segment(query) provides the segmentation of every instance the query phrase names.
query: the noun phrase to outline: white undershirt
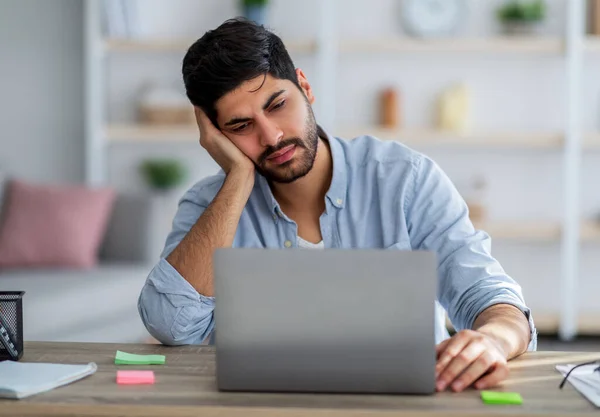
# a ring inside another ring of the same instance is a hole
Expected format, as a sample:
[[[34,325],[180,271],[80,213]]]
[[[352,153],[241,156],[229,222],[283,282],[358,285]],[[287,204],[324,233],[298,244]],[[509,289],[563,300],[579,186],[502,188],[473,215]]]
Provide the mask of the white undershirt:
[[[306,249],[324,249],[324,243],[325,242],[321,241],[318,243],[312,243],[305,240],[299,236],[298,235],[297,240],[298,247]]]

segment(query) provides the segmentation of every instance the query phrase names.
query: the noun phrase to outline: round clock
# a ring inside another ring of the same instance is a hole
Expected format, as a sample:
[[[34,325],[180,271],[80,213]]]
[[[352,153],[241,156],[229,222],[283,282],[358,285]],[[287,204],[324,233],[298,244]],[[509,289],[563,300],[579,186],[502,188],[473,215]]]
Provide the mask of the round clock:
[[[466,13],[466,5],[464,0],[402,0],[402,12],[403,22],[406,29],[412,35],[423,37],[431,37],[451,34],[457,27]]]

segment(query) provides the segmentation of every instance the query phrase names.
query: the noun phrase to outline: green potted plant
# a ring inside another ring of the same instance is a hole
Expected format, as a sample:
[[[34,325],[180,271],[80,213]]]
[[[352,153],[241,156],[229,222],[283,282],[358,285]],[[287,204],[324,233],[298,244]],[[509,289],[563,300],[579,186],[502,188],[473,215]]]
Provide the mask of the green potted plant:
[[[522,0],[511,0],[500,7],[497,11],[497,16],[503,27],[506,34],[511,35],[528,35],[536,33],[539,29],[546,16],[546,5],[544,0],[532,0],[528,1]]]
[[[150,159],[144,161],[140,166],[141,173],[148,184],[152,189],[159,191],[167,191],[176,187],[182,183],[186,176],[186,169],[178,160],[172,159]]]
[[[269,0],[240,0],[243,11],[244,16],[248,19],[253,21],[260,25],[265,25],[266,22],[267,8]]]

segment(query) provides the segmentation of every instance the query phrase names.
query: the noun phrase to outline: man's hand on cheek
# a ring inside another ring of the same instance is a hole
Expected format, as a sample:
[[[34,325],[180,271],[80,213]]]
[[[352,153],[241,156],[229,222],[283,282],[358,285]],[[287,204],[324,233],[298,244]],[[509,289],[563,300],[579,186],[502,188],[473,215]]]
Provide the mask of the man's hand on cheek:
[[[228,174],[233,170],[239,169],[244,172],[254,173],[254,164],[223,132],[216,128],[203,111],[199,108],[195,106],[195,114],[200,133],[200,144],[221,167]]]
[[[475,383],[475,389],[484,389],[492,387],[507,378],[509,372],[506,355],[499,343],[490,336],[480,332],[471,330],[463,330],[436,346],[437,355],[436,376],[436,390],[442,391],[449,387],[454,391],[459,392]]]

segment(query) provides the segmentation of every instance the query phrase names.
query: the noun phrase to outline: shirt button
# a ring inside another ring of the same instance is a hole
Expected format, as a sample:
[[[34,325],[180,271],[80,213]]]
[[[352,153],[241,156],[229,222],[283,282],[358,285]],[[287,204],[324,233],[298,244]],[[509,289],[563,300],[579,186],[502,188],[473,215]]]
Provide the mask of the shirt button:
[[[344,202],[343,201],[341,198],[338,198],[336,201],[337,204],[340,205]]]
[[[286,248],[290,248],[292,246],[292,242],[288,240],[287,239],[284,243],[284,245]]]
[[[272,218],[273,216],[273,220],[277,220],[277,215],[275,214],[273,214]]]

